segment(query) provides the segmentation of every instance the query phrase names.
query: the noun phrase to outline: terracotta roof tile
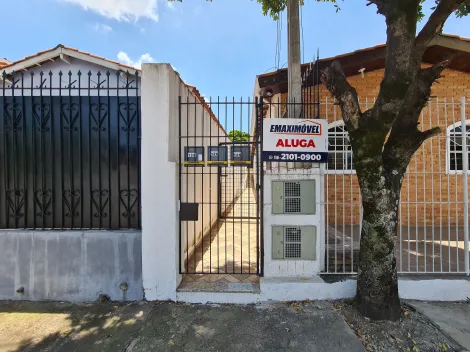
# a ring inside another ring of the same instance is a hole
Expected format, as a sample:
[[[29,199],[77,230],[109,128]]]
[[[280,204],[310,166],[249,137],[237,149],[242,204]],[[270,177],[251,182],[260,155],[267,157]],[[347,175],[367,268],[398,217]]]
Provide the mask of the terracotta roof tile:
[[[353,56],[353,55],[370,51],[374,51],[374,50],[386,47],[386,44],[379,44],[374,46],[360,49],[350,52],[342,54],[341,54],[331,57],[320,59],[320,61],[328,61],[340,59],[344,57]],[[461,37],[456,35],[448,34],[440,34],[441,37],[445,37],[452,38],[467,42],[470,42],[470,38]],[[258,75],[258,77],[262,77],[271,76],[276,74],[280,71],[284,71],[288,69],[284,68],[283,68],[276,71],[270,72],[263,74]],[[302,64],[303,67],[306,67],[312,63],[305,63],[307,64]]]
[[[59,45],[53,48],[46,50],[41,51],[33,55],[27,56],[24,58],[13,62],[2,68],[7,68],[14,65],[25,61],[56,50],[57,48],[61,48],[72,51],[92,57],[118,65],[124,68],[126,68],[137,71],[140,71],[140,69],[112,60],[99,56],[86,52],[78,50],[78,49],[59,44]]]

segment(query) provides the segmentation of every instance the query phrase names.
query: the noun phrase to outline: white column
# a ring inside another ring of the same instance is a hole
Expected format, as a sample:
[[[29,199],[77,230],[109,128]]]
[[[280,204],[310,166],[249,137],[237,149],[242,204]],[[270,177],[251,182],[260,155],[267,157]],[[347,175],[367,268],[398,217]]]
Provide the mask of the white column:
[[[176,300],[176,289],[180,282],[179,268],[178,183],[178,169],[174,152],[174,140],[175,123],[178,123],[178,107],[177,100],[179,92],[179,80],[169,64],[144,64],[142,70],[142,95],[141,100],[142,110],[141,179],[142,209],[142,269],[144,294],[147,300]]]

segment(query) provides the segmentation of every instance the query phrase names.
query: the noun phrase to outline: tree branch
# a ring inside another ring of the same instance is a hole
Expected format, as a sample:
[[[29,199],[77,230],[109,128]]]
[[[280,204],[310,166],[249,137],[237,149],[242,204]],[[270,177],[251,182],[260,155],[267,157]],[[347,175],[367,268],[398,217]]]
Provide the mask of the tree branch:
[[[417,58],[421,59],[424,52],[431,41],[436,35],[440,33],[446,21],[451,14],[459,8],[467,0],[441,0],[437,5],[434,11],[418,35],[416,39],[416,52]]]
[[[385,169],[389,174],[393,182],[400,182],[412,157],[425,140],[441,133],[441,129],[437,126],[426,131],[418,131],[418,121],[422,110],[429,100],[432,85],[440,76],[442,72],[450,63],[451,59],[447,59],[428,68],[421,69],[415,81],[410,87],[393,124],[390,135],[384,147],[382,155]]]
[[[331,65],[322,72],[321,81],[335,98],[341,108],[343,119],[349,131],[355,131],[359,126],[359,117],[361,113],[356,89],[349,84],[339,61],[334,61]]]
[[[384,78],[381,84],[381,88],[375,104],[374,104],[372,116],[380,117],[384,128],[388,132],[398,112],[410,86],[413,82],[420,67],[420,63],[416,62],[414,53],[415,47],[416,24],[418,17],[419,0],[398,0],[390,1],[380,0],[375,2],[378,8],[379,12],[385,16],[387,27],[387,37]]]

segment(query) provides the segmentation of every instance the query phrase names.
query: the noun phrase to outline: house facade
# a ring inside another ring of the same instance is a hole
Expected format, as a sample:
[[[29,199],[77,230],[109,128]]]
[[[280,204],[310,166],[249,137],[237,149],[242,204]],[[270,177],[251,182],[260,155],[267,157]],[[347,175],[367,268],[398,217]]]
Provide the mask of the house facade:
[[[0,278],[5,284],[0,287],[0,299],[63,300],[94,301],[101,293],[118,300],[143,299],[142,254],[141,113],[142,77],[140,69],[62,45],[58,46],[16,61],[0,60],[0,161],[0,231],[1,263]],[[194,118],[193,113],[206,120],[206,127],[227,135],[195,86],[186,85],[176,72],[173,81],[179,85],[174,99],[177,103],[179,95],[194,103],[195,109],[188,112],[188,118]],[[190,251],[211,219],[206,217],[200,221],[185,245],[185,251]],[[187,187],[201,195],[200,179],[192,179]],[[159,179],[157,171],[153,176],[153,185],[158,184]],[[154,215],[158,220],[166,216],[164,211]],[[188,123],[184,128],[190,130],[194,127]],[[171,143],[178,143],[176,135]],[[216,204],[212,210],[216,214]]]
[[[461,125],[462,97],[470,99],[470,40],[452,36],[443,35],[437,38],[430,46],[424,55],[424,68],[441,60],[451,53],[456,55],[449,68],[444,71],[441,78],[433,84],[431,99],[422,113],[419,128],[424,129],[439,126],[443,132],[438,136],[425,142],[410,162],[402,188],[400,221],[402,225],[419,226],[429,226],[441,224],[453,226],[462,225],[464,215],[463,208]],[[360,225],[360,193],[357,178],[355,174],[353,156],[339,108],[335,105],[331,95],[324,86],[316,83],[303,86],[304,101],[312,101],[317,98],[320,105],[318,117],[329,120],[329,161],[326,168],[327,222],[331,224]],[[372,107],[379,91],[384,72],[384,44],[329,58],[318,60],[319,70],[337,59],[342,64],[349,82],[357,91],[362,111]],[[265,92],[269,90],[275,93],[267,100],[284,103],[287,101],[287,88],[282,81],[284,70],[259,76],[261,90]],[[467,137],[470,130],[470,114],[467,107],[466,124]],[[318,109],[307,109],[307,115],[318,114]],[[268,84],[270,79],[278,82],[274,84]]]
[[[61,45],[0,67],[0,222],[0,299],[91,301],[106,295],[111,300],[167,300],[202,303],[252,303],[271,300],[337,299],[355,296],[355,279],[336,280],[334,274],[356,274],[357,268],[361,220],[360,198],[353,158],[337,107],[318,81],[309,82],[309,74],[340,58],[350,81],[359,88],[363,107],[371,107],[383,73],[383,46],[318,61],[317,65],[305,65],[304,95],[310,103],[304,116],[326,118],[329,123],[329,163],[303,168],[283,169],[260,158],[263,147],[259,126],[264,119],[284,116],[286,96],[286,71],[257,76],[254,100],[219,99],[205,100],[194,86],[188,86],[170,64],[144,64],[142,70]],[[462,189],[462,134],[458,120],[468,120],[461,95],[468,85],[468,41],[453,37],[442,37],[428,50],[425,62],[431,64],[448,51],[460,54],[446,73],[445,89],[436,84],[436,95],[423,113],[422,126],[441,125],[448,133],[425,144],[413,160],[402,192],[401,223],[397,252],[400,273],[427,273],[469,274],[468,240],[463,240],[461,207],[469,204]],[[470,294],[469,280],[420,281],[400,279],[400,297],[412,299],[463,299]],[[229,138],[230,130],[246,132],[247,139]],[[446,93],[451,86],[457,88],[455,93]]]

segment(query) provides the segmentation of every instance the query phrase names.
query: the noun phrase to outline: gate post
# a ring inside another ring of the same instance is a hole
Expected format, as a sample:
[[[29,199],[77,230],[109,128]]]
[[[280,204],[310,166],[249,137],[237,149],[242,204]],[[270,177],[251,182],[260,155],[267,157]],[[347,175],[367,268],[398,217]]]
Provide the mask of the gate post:
[[[180,282],[179,265],[178,171],[177,162],[178,149],[176,141],[178,140],[178,98],[181,81],[169,64],[143,64],[142,71],[142,91],[141,95],[142,117],[141,177],[142,211],[142,269],[144,296],[148,300],[176,300],[176,289]]]

